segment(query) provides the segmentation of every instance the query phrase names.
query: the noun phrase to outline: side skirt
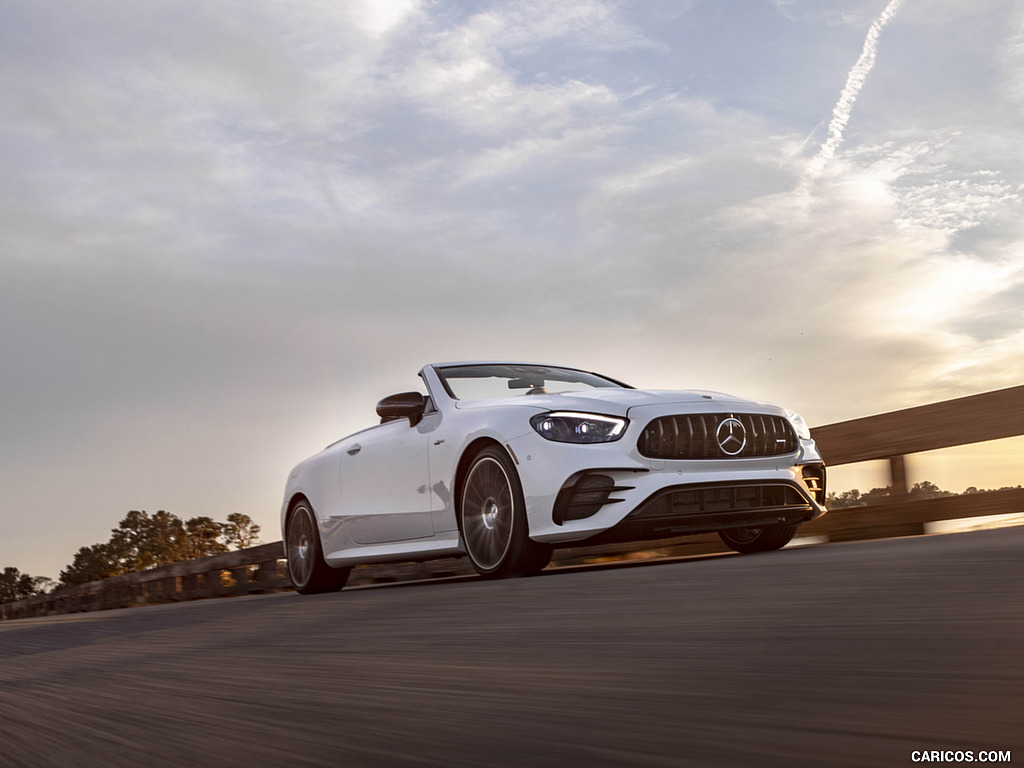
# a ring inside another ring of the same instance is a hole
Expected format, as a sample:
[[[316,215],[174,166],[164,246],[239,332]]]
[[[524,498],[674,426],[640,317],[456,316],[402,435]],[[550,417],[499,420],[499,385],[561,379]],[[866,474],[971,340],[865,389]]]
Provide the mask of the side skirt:
[[[460,539],[457,531],[452,531],[435,538],[405,541],[382,544],[349,547],[325,554],[325,560],[329,565],[336,567],[385,562],[414,562],[449,557],[462,557],[465,553],[460,547]]]

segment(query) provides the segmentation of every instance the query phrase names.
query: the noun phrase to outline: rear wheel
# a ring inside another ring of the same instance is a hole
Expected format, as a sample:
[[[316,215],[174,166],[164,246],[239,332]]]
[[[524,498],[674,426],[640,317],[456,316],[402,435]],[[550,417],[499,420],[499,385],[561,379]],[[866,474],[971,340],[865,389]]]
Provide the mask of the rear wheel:
[[[309,502],[299,501],[291,512],[286,529],[285,543],[289,577],[295,590],[301,594],[309,594],[338,591],[343,587],[348,578],[351,568],[331,568],[324,560],[316,519]]]
[[[530,540],[521,484],[515,469],[506,453],[497,446],[491,446],[481,451],[474,459],[466,475],[459,508],[460,525],[466,550],[473,566],[481,575],[494,578],[538,573],[550,562],[552,547]]]
[[[741,553],[750,553],[768,551],[780,549],[791,541],[799,526],[795,525],[779,525],[750,528],[741,528],[718,531],[719,536],[725,544],[734,550]]]

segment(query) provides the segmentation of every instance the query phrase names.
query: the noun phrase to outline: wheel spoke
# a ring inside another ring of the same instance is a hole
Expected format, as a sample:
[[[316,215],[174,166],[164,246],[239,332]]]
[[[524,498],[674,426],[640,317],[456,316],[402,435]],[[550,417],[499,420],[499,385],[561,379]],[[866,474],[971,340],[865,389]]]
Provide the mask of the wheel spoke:
[[[485,546],[487,530],[482,524],[475,520],[468,520],[465,526],[467,539],[467,545],[471,550],[475,551]]]
[[[465,503],[471,508],[478,508],[482,505],[484,498],[480,486],[479,478],[475,474],[471,479],[471,483],[467,485]]]
[[[492,530],[488,536],[487,547],[488,561],[487,565],[495,565],[501,553],[501,543],[499,538]]]
[[[496,539],[503,541],[507,540],[511,530],[512,524],[512,510],[510,504],[502,507],[500,513],[495,522],[495,526],[493,530]]]

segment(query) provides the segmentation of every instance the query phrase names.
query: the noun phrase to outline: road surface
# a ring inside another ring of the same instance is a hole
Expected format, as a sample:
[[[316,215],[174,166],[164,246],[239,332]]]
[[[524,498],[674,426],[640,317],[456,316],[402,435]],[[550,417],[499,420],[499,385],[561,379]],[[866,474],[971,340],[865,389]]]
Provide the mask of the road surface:
[[[494,766],[910,766],[917,751],[988,751],[1024,764],[1024,527],[959,534],[816,546],[752,556],[729,555],[551,571],[534,578],[491,582],[471,578],[371,587],[309,598],[287,593],[0,623],[0,766],[146,767],[179,766],[425,766],[479,768]]]

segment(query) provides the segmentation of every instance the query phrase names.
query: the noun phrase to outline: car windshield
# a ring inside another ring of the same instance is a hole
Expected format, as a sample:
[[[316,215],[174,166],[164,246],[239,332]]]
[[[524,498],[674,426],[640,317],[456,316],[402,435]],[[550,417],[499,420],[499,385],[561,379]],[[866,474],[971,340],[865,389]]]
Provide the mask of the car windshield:
[[[583,391],[598,388],[621,388],[625,386],[619,382],[591,373],[571,369],[533,365],[503,364],[475,364],[441,367],[436,369],[449,393],[458,400],[472,400],[502,398],[544,394],[557,394]]]

